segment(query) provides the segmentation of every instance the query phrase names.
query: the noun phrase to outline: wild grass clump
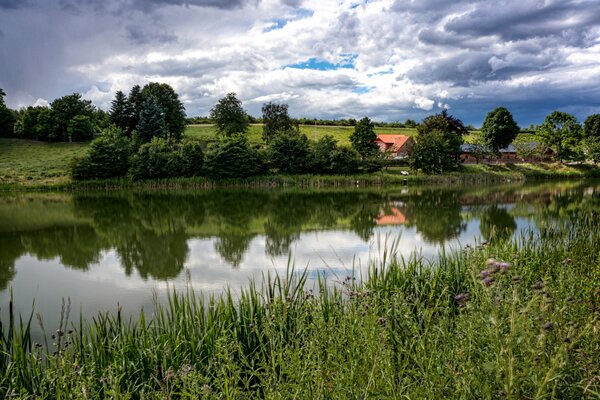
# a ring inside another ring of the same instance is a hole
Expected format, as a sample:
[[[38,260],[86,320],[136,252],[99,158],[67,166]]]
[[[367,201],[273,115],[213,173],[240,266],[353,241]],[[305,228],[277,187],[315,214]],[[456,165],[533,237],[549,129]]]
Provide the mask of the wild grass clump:
[[[286,278],[267,275],[261,285],[251,283],[236,296],[230,291],[207,300],[191,291],[171,292],[167,304],[156,303],[152,316],[141,312],[136,320],[123,320],[120,312],[100,314],[91,320],[68,325],[69,303],[63,306],[63,317],[51,343],[36,345],[30,337],[32,318],[22,320],[13,315],[11,304],[9,322],[1,327],[0,390],[5,397],[26,398],[462,398],[592,398],[600,396],[600,249],[599,215],[575,217],[572,222],[542,230],[539,235],[525,234],[513,241],[441,255],[433,264],[417,256],[405,260],[396,258],[392,247],[361,276],[342,277],[334,284],[321,276],[311,285],[307,272],[295,273],[291,267]]]

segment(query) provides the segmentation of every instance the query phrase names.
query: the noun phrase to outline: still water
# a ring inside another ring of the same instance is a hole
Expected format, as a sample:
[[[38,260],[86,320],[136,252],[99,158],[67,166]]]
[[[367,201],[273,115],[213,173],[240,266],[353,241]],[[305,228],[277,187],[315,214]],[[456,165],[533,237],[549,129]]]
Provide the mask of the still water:
[[[600,182],[561,182],[539,184],[446,188],[413,188],[322,191],[250,191],[228,190],[160,193],[116,192],[85,194],[51,193],[0,194],[0,306],[4,315],[12,287],[15,305],[22,314],[29,314],[34,300],[36,311],[43,315],[50,327],[59,316],[62,298],[71,298],[71,315],[92,315],[101,310],[114,311],[119,303],[128,314],[151,308],[153,294],[164,298],[165,288],[190,286],[205,293],[220,292],[224,287],[239,288],[253,278],[259,281],[266,271],[285,272],[290,254],[298,268],[308,267],[313,275],[319,271],[344,278],[353,267],[364,265],[381,251],[381,241],[398,239],[398,255],[410,256],[414,251],[432,259],[442,247],[455,248],[483,240],[503,240],[530,228],[534,229],[567,219],[583,209],[600,210]]]

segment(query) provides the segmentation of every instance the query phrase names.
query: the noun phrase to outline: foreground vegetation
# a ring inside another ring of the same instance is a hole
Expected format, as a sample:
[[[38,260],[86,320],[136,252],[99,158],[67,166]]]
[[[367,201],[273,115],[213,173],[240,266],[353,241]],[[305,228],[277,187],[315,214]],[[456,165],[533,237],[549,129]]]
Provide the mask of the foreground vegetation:
[[[32,343],[31,324],[44,323],[41,316],[19,319],[9,303],[9,319],[0,329],[0,394],[13,398],[398,398],[592,398],[600,396],[600,295],[598,284],[600,277],[600,236],[598,215],[574,215],[571,222],[541,230],[540,235],[526,234],[514,241],[470,248],[451,254],[441,254],[439,260],[431,264],[417,257],[405,261],[394,259],[394,245],[379,244],[383,256],[358,280],[353,275],[310,283],[307,272],[295,275],[291,270],[287,279],[267,276],[261,285],[251,284],[238,295],[231,292],[206,301],[192,291],[171,294],[167,305],[156,304],[154,313],[126,322],[119,312],[98,315],[92,321],[79,321],[71,316],[68,301],[63,306],[61,325],[44,344]]]

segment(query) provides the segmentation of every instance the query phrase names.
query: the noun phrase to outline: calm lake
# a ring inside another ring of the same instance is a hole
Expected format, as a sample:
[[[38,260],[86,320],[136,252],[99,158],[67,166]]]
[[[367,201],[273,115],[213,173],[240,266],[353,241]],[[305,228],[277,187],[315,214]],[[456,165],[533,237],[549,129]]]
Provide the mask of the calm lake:
[[[158,193],[118,192],[74,194],[66,193],[21,193],[0,195],[0,306],[4,318],[12,289],[15,304],[19,312],[28,315],[35,299],[35,310],[44,316],[46,327],[52,329],[57,323],[63,298],[71,298],[71,319],[77,319],[80,313],[90,316],[101,310],[115,311],[119,303],[130,316],[143,308],[151,310],[153,294],[163,299],[167,287],[183,288],[187,285],[205,293],[219,292],[225,287],[240,288],[253,278],[259,282],[263,273],[276,270],[284,275],[290,254],[298,268],[308,267],[312,276],[321,271],[335,279],[343,279],[354,268],[365,264],[381,252],[383,242],[397,240],[398,255],[410,256],[415,250],[428,259],[434,257],[442,247],[454,248],[487,240],[500,240],[516,235],[525,230],[563,221],[584,209],[600,210],[600,181],[449,188],[410,187],[406,188],[306,191],[251,191],[229,190]]]

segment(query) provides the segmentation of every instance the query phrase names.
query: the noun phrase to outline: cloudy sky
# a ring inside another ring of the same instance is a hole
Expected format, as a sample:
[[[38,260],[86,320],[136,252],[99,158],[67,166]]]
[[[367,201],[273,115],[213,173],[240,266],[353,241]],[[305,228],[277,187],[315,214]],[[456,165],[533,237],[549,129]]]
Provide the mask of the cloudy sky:
[[[368,116],[382,121],[421,119],[446,107],[465,122],[480,125],[488,111],[498,106],[507,106],[522,126],[540,122],[548,113],[556,109],[573,113],[581,120],[590,114],[600,112],[600,0],[511,0],[507,1],[445,0],[0,0],[0,85],[7,93],[7,104],[13,108],[49,102],[55,98],[77,91],[105,110],[118,89],[127,92],[133,85],[156,81],[170,83],[180,95],[190,116],[207,115],[215,102],[227,92],[236,92],[250,113],[259,117],[262,102],[288,102],[292,116],[339,118]]]

